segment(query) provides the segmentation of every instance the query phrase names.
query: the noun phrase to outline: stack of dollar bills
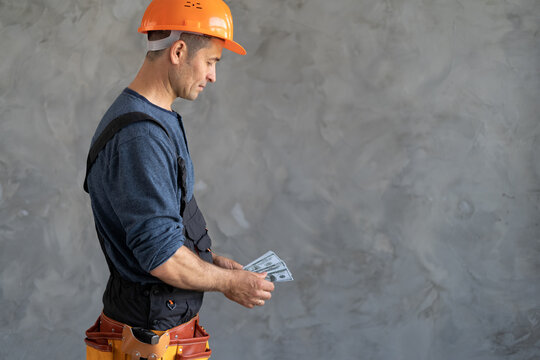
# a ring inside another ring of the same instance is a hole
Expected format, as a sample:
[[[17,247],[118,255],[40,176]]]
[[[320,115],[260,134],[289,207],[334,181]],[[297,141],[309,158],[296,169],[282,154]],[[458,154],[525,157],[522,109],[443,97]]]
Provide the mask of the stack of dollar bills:
[[[277,282],[294,281],[293,277],[284,261],[279,258],[273,251],[269,251],[263,255],[250,263],[245,265],[243,269],[249,271],[259,273],[267,272],[266,280],[269,280],[273,282]]]

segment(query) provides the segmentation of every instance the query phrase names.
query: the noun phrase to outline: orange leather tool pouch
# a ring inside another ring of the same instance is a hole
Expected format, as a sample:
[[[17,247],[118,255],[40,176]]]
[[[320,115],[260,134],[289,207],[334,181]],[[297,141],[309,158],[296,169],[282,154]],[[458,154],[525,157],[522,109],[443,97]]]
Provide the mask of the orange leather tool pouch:
[[[104,329],[101,323],[102,314],[96,321],[95,324],[90,327],[86,332],[86,336],[85,341],[86,345],[92,348],[102,352],[112,352],[113,346],[112,348],[111,341],[114,340],[121,340],[122,336],[121,331],[121,327],[115,328]]]
[[[209,335],[199,323],[198,315],[188,322],[165,331],[153,331],[160,336],[158,344],[152,345],[139,341],[134,335],[131,327],[111,319],[102,314],[95,324],[87,330],[85,341],[87,345],[87,359],[94,360],[111,359],[124,359],[124,355],[131,355],[131,359],[146,358],[150,360],[163,358],[165,360],[178,360],[207,359],[211,356],[212,352],[208,345]]]
[[[170,346],[177,346],[178,352],[177,360],[203,359],[207,359],[211,356],[212,352],[208,345],[209,335],[203,327],[199,323],[197,315],[192,327],[192,335],[188,338],[176,338],[174,328],[170,330],[171,336]]]

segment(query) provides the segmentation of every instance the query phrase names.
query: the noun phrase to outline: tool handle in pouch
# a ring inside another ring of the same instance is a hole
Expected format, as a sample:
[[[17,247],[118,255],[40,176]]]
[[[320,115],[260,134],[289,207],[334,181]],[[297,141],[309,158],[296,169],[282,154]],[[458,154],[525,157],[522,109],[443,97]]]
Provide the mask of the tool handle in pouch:
[[[146,344],[155,345],[159,343],[160,337],[160,336],[150,330],[145,329],[140,327],[133,327],[132,330],[133,334],[137,340],[138,340]]]
[[[127,355],[130,355],[132,360],[138,360],[142,358],[150,360],[156,360],[163,357],[170,342],[170,336],[168,331],[164,333],[160,336],[147,330],[139,328],[132,328],[128,326],[124,326],[122,336],[122,352]]]

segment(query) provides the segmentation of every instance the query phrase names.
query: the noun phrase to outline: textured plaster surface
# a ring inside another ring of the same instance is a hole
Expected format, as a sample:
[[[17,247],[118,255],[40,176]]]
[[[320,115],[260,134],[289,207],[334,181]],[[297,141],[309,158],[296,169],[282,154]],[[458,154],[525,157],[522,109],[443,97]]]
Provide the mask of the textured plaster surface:
[[[177,101],[174,108],[184,117],[197,177],[196,193],[207,218],[217,251],[245,263],[271,249],[286,261],[296,278],[293,283],[278,284],[272,300],[263,308],[248,310],[215,293],[208,294],[201,316],[211,335],[215,359],[288,359],[467,360],[536,359],[540,357],[540,5],[537,0],[428,1],[422,0],[292,0],[229,0],[235,21],[236,39],[248,49],[247,57],[225,52],[214,84],[195,102]],[[0,0],[0,322],[0,359],[77,358],[84,358],[83,333],[101,311],[101,298],[108,272],[94,232],[88,196],[81,189],[90,137],[104,111],[136,73],[144,57],[144,40],[136,31],[147,0]]]

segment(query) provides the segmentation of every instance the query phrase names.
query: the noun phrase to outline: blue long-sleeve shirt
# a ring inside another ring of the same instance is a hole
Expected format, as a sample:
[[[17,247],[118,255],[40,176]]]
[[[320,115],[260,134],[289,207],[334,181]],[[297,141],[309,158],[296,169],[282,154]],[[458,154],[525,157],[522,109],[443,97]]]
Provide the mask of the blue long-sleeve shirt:
[[[125,113],[136,111],[146,113],[159,121],[167,130],[171,139],[156,123],[144,121],[132,124],[123,129],[112,138],[98,156],[88,175],[88,187],[97,230],[104,238],[105,251],[120,274],[126,279],[141,283],[151,283],[160,282],[148,273],[169,259],[184,242],[182,219],[180,213],[181,188],[179,185],[177,155],[181,156],[185,161],[186,169],[186,201],[190,200],[193,194],[194,175],[192,162],[188,151],[180,115],[159,107],[151,103],[145,98],[131,89],[125,89],[106,112],[101,121],[92,140],[92,144],[111,120]]]

